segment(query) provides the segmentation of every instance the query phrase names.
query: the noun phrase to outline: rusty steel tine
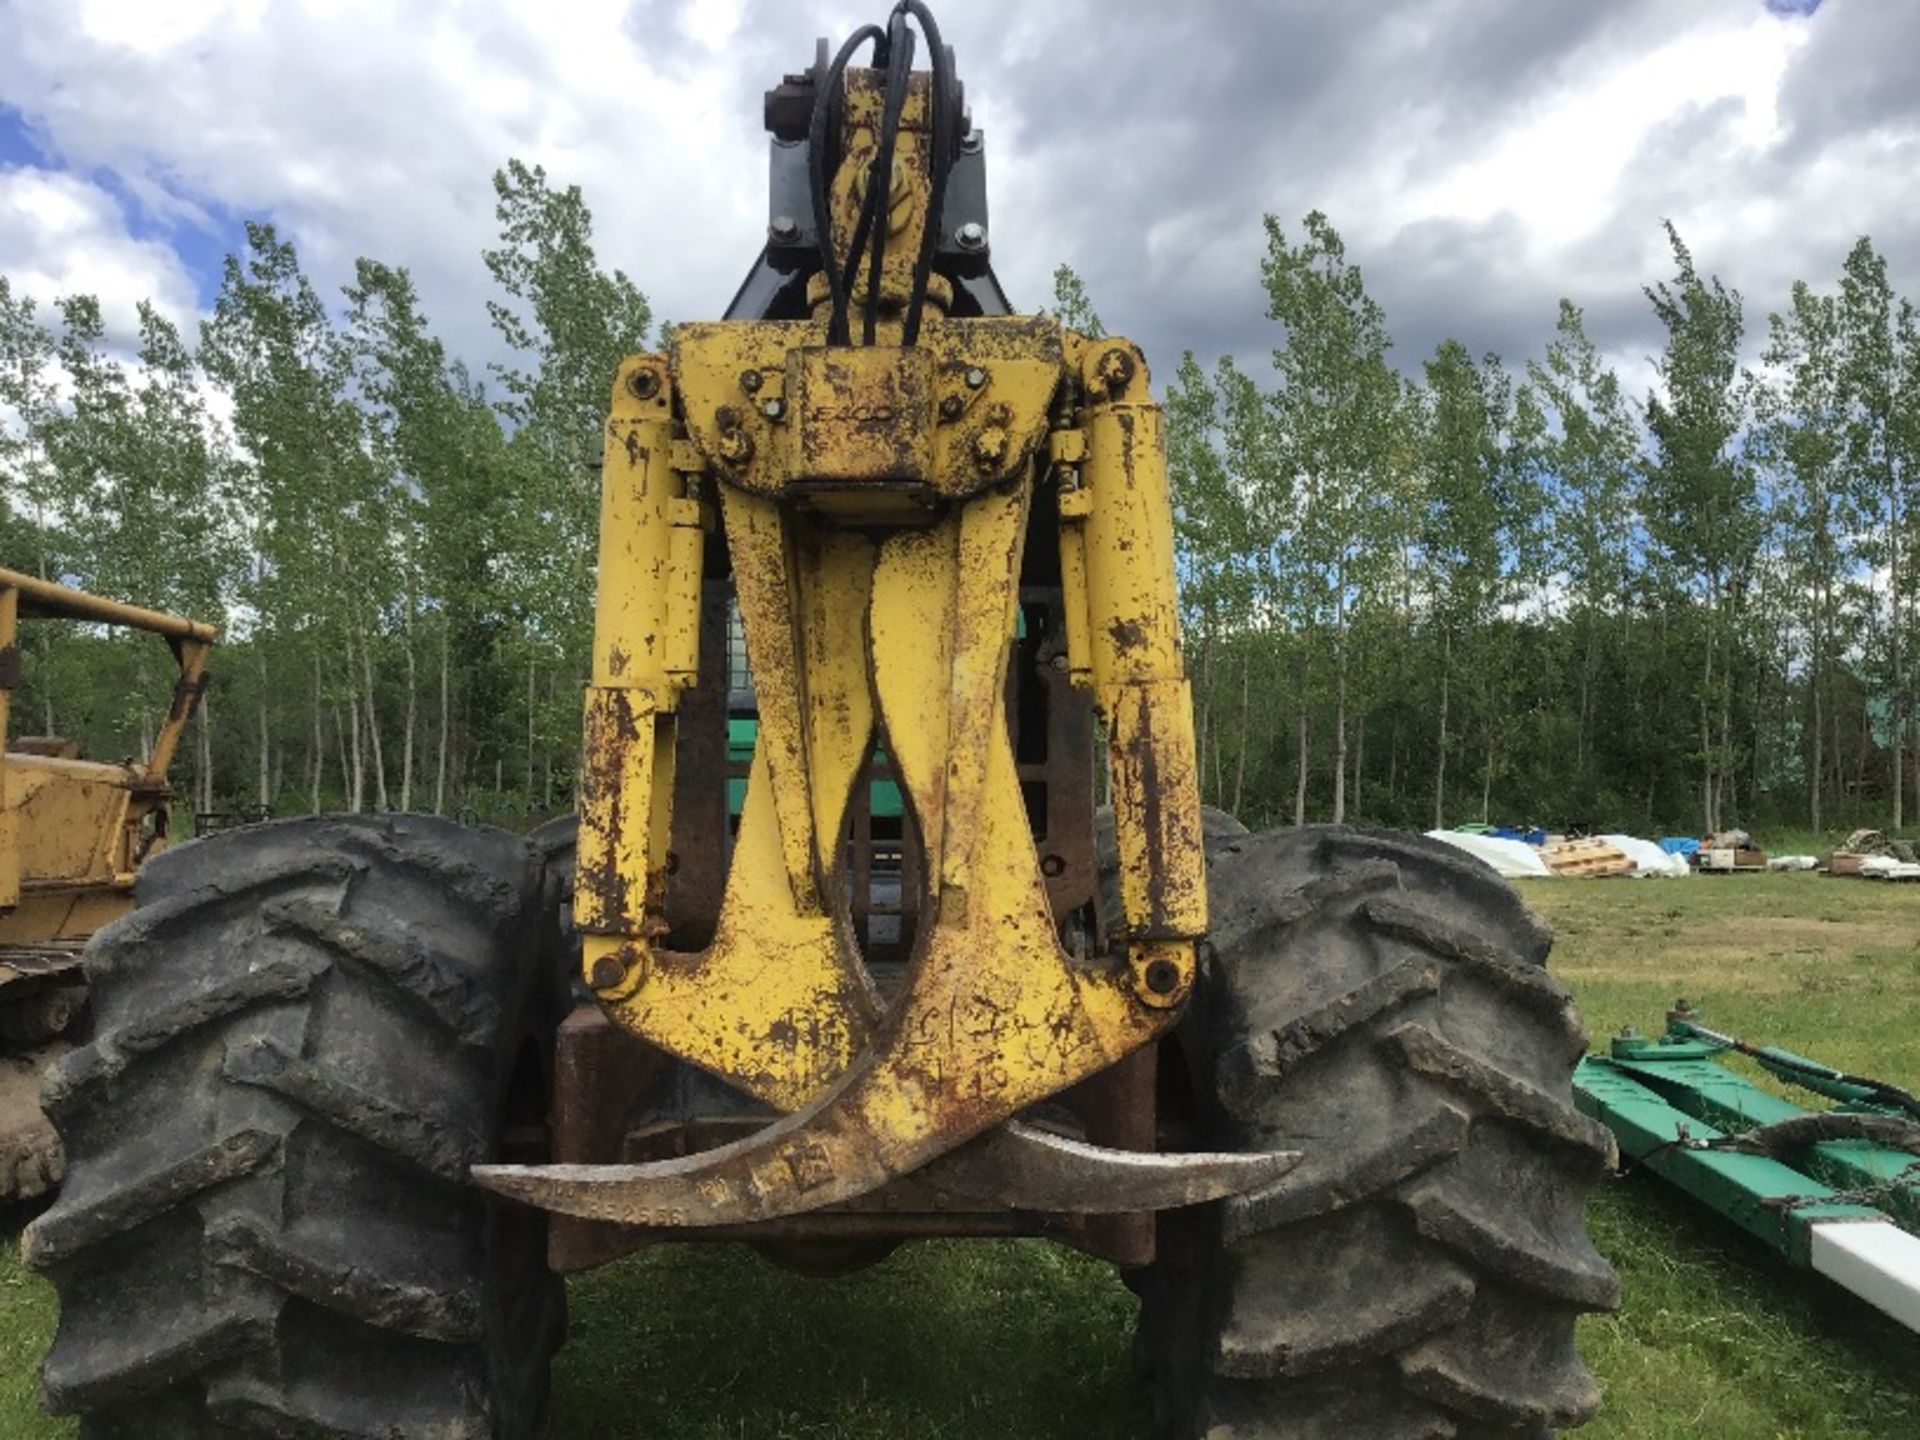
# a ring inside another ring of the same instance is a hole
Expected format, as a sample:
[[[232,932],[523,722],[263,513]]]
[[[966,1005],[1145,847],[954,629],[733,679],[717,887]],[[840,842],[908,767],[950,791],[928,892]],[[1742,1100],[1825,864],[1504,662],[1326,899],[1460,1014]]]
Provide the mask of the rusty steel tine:
[[[1118,1213],[1176,1208],[1254,1192],[1274,1183],[1300,1162],[1300,1152],[1214,1153],[1161,1153],[1110,1149],[1010,1122],[931,1162],[918,1173],[928,1185],[993,1209],[1082,1214]],[[814,1204],[784,1208],[773,1202],[778,1186],[763,1192],[731,1187],[718,1193],[700,1180],[728,1150],[743,1153],[766,1146],[770,1132],[790,1125],[784,1121],[732,1145],[675,1160],[639,1165],[478,1166],[471,1172],[476,1183],[499,1194],[552,1211],[590,1219],[655,1226],[717,1226],[773,1218]]]
[[[1109,1214],[1177,1208],[1261,1191],[1291,1171],[1302,1159],[1301,1151],[1180,1153],[1122,1150],[1096,1145],[1011,1121],[927,1165],[918,1177],[960,1198],[1015,1210],[1079,1214]]]

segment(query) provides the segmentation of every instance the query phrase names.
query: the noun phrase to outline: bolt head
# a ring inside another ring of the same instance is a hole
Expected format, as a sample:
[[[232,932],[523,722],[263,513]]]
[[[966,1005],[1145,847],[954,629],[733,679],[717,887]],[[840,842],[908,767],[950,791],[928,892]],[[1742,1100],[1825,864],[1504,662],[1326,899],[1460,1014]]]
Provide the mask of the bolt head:
[[[648,368],[635,371],[629,378],[628,385],[633,394],[641,400],[651,400],[658,395],[660,388],[660,378],[654,370]]]
[[[988,377],[987,372],[982,368],[976,366],[968,369],[964,377],[966,386],[971,389],[980,389],[986,384]]]
[[[760,390],[764,382],[764,377],[758,369],[749,369],[742,372],[739,378],[739,383],[742,390],[749,394],[753,394]]]
[[[966,222],[957,229],[956,238],[959,244],[965,249],[979,249],[985,246],[987,238],[985,227],[977,222]]]
[[[784,400],[777,396],[771,396],[761,402],[761,412],[766,418],[777,421],[783,418],[785,411]]]
[[[774,218],[769,227],[769,235],[775,241],[783,244],[795,242],[800,236],[800,227],[798,222],[793,216],[781,215]]]
[[[1146,967],[1144,978],[1147,988],[1156,995],[1165,996],[1173,994],[1180,986],[1180,970],[1171,960],[1162,958],[1154,960]]]
[[[975,436],[972,449],[974,458],[979,467],[989,469],[996,467],[1003,461],[1007,453],[1009,438],[1007,431],[998,425],[985,427]]]
[[[1112,391],[1121,390],[1133,380],[1137,368],[1133,356],[1123,349],[1116,347],[1106,351],[1101,357],[1097,366],[1097,373],[1101,381]]]
[[[939,412],[942,419],[950,421],[959,418],[964,409],[964,402],[958,394],[949,394],[941,400]]]
[[[963,138],[961,142],[962,151],[969,154],[978,153],[983,147],[984,138],[982,132],[976,128],[969,131]]]
[[[609,954],[599,957],[593,964],[590,977],[592,986],[597,989],[609,989],[619,985],[626,979],[626,967],[617,956]]]

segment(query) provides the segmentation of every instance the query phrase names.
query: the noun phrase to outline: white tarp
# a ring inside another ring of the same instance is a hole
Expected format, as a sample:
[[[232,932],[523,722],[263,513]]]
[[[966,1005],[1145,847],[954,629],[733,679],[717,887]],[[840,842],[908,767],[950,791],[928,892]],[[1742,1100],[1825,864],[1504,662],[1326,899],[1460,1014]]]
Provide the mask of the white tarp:
[[[1621,834],[1607,834],[1599,837],[1619,849],[1636,863],[1635,875],[1641,877],[1651,876],[1677,878],[1689,876],[1693,873],[1684,856],[1669,854],[1654,842]]]
[[[1901,861],[1892,856],[1867,855],[1861,859],[1860,872],[1865,877],[1905,880],[1920,879],[1920,865]]]
[[[1451,845],[1476,857],[1507,878],[1551,877],[1553,872],[1544,863],[1537,848],[1520,841],[1446,830],[1427,831],[1428,837]]]

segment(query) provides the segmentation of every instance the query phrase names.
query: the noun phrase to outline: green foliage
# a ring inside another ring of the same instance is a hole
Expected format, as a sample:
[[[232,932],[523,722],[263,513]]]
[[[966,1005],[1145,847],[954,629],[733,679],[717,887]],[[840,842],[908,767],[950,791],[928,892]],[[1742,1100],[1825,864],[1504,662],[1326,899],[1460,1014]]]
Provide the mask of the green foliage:
[[[1587,333],[1581,309],[1564,300],[1545,351],[1519,374],[1449,339],[1411,377],[1391,370],[1388,322],[1333,226],[1316,211],[1293,233],[1269,217],[1262,275],[1280,340],[1264,378],[1186,356],[1168,393],[1168,435],[1206,798],[1259,820],[1350,817],[1420,826],[1472,818],[1688,832],[1811,814],[1822,824],[1887,820],[1911,709],[1901,640],[1911,629],[1914,456],[1920,453],[1920,344],[1912,306],[1895,303],[1870,244],[1857,246],[1835,296],[1799,286],[1755,376],[1740,367],[1745,318],[1740,296],[1703,270],[1670,226],[1674,274],[1645,291],[1665,335],[1654,393],[1635,406]]]
[[[1054,312],[1062,325],[1090,339],[1104,338],[1107,332],[1099,315],[1092,304],[1083,280],[1072,267],[1063,263],[1054,271]]]
[[[1632,399],[1567,300],[1542,351],[1522,367],[1448,340],[1417,364],[1396,367],[1389,319],[1333,223],[1316,211],[1294,227],[1269,216],[1259,274],[1273,331],[1271,367],[1184,355],[1166,388],[1168,454],[1204,796],[1255,821],[1334,818],[1422,827],[1477,818],[1692,832],[1720,823],[1898,824],[1911,797],[1915,462],[1920,453],[1920,322],[1864,238],[1829,285],[1795,285],[1750,375],[1741,369],[1744,307],[1668,227],[1673,273],[1645,290],[1664,335],[1653,395]],[[618,358],[664,332],[633,280],[600,264],[584,195],[512,160],[495,177],[499,240],[483,256],[498,286],[488,313],[512,355],[483,388],[444,348],[406,271],[363,257],[341,297],[321,296],[287,238],[256,224],[227,266],[197,347],[149,306],[130,345],[84,293],[37,304],[0,277],[0,562],[214,620],[224,631],[206,714],[182,757],[190,809],[428,808],[518,819],[569,804],[591,630],[603,413]],[[158,647],[43,624],[29,637],[14,726],[76,735],[94,755],[139,751],[164,703],[169,669]],[[1052,308],[1081,333],[1105,334],[1086,282],[1058,266]]]
[[[499,409],[436,339],[408,272],[363,257],[337,306],[311,284],[294,246],[269,225],[249,225],[243,252],[229,257],[196,352],[153,307],[142,305],[137,353],[117,349],[94,296],[60,296],[51,322],[0,278],[0,561],[105,593],[215,621],[224,631],[184,787],[192,810],[422,808],[517,816],[567,803],[591,621],[600,427],[617,358],[645,340],[647,302],[623,275],[599,271],[591,250],[591,217],[577,189],[554,190],[540,170],[512,162],[499,176],[501,246],[485,257],[502,287],[493,317],[526,366],[502,371]],[[157,641],[32,623],[17,726],[72,734],[94,755],[132,754],[144,746],[166,703],[171,666]]]

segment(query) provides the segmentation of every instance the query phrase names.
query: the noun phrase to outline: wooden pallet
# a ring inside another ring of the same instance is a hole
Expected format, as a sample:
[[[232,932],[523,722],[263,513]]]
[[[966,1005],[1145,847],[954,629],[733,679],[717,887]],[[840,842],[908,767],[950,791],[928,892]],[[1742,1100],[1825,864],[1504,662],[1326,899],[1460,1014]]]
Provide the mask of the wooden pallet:
[[[1555,875],[1568,878],[1602,878],[1634,874],[1637,869],[1636,862],[1624,852],[1609,842],[1597,837],[1562,841],[1542,848],[1541,859]]]
[[[1747,874],[1766,873],[1768,869],[1768,858],[1765,852],[1751,848],[1716,847],[1697,851],[1694,860],[1696,874]]]

